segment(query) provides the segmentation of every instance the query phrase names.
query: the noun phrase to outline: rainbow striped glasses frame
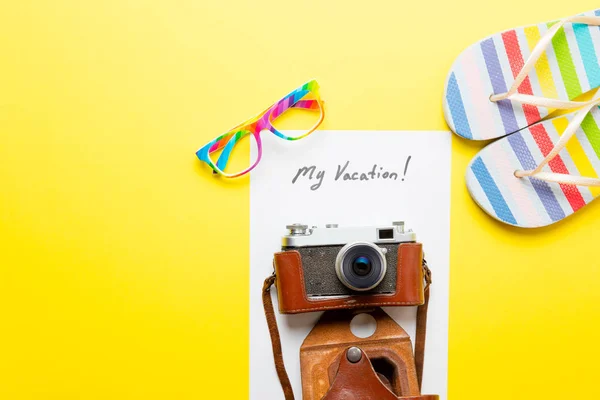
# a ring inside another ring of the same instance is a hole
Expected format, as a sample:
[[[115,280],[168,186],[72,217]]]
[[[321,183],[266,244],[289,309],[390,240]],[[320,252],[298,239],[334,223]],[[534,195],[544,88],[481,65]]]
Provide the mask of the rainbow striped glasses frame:
[[[208,164],[212,169],[214,173],[230,178],[238,177],[248,173],[259,163],[262,155],[262,145],[260,135],[262,131],[267,130],[279,137],[286,140],[296,140],[304,138],[317,129],[324,118],[324,108],[319,93],[319,86],[316,80],[311,80],[290,93],[258,115],[236,126],[205,145],[196,152],[198,159]],[[300,131],[293,131],[293,136],[286,135],[277,129],[273,124],[279,117],[291,108],[319,112],[319,116],[315,123],[310,123],[311,127]],[[238,172],[225,171],[230,159],[231,153],[236,144],[245,137],[254,138],[258,150],[256,159],[251,161],[249,167]]]

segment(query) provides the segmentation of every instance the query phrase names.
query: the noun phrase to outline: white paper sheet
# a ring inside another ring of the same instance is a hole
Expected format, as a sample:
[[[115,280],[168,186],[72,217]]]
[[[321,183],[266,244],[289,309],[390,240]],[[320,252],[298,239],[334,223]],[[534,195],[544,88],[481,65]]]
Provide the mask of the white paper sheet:
[[[262,136],[263,148],[262,161],[251,174],[250,245],[250,398],[254,400],[283,399],[283,394],[274,368],[270,341],[261,301],[261,290],[264,279],[271,274],[273,253],[280,250],[282,236],[286,233],[285,226],[295,222],[322,227],[331,222],[344,226],[386,225],[398,220],[406,220],[406,227],[416,231],[418,241],[423,243],[426,257],[433,274],[429,312],[423,393],[440,395],[441,400],[447,399],[448,312],[449,290],[449,235],[451,140],[449,132],[431,131],[318,131],[300,141],[285,141],[265,132]],[[282,342],[285,363],[297,398],[301,398],[299,350],[304,339],[319,318],[320,312],[297,315],[280,315],[276,311]],[[411,335],[414,340],[416,307],[384,309]],[[304,175],[297,172],[304,167],[311,169]],[[277,297],[273,289],[274,304],[277,308]]]

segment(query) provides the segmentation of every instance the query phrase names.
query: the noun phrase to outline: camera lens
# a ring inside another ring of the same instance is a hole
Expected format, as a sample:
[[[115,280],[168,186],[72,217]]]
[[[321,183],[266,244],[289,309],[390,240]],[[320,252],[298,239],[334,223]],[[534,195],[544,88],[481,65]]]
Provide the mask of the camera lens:
[[[352,290],[359,291],[366,291],[375,288],[383,279],[386,273],[387,266],[385,257],[380,248],[372,243],[366,242],[355,242],[345,245],[339,252],[336,259],[336,272],[339,280],[347,287]]]
[[[372,268],[371,262],[367,257],[363,256],[360,256],[355,258],[352,264],[353,271],[356,275],[361,276],[365,276],[369,274],[371,272]]]

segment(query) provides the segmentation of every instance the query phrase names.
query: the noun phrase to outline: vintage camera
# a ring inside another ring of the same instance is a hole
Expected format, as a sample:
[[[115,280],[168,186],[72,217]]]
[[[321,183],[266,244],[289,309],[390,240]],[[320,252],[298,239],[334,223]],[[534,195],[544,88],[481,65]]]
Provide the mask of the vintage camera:
[[[297,224],[287,226],[289,233],[282,238],[282,252],[275,254],[274,260],[280,312],[285,313],[297,313],[333,309],[345,309],[372,306],[410,306],[423,304],[424,298],[422,245],[416,241],[416,234],[410,230],[405,231],[403,222],[395,222],[387,226],[357,227],[339,227],[335,224],[330,224],[323,228]]]

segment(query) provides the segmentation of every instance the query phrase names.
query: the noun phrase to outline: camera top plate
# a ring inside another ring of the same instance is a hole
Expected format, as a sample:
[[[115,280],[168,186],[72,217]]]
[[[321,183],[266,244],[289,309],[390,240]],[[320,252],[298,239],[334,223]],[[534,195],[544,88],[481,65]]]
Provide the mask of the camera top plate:
[[[394,222],[390,225],[378,226],[346,227],[340,227],[336,224],[327,224],[325,229],[314,226],[310,228],[306,225],[298,224],[293,224],[286,227],[289,231],[288,234],[282,237],[282,248],[317,246],[323,246],[344,245],[348,243],[359,241],[365,241],[377,244],[390,244],[416,241],[416,234],[411,230],[405,231],[404,226],[404,222]]]

